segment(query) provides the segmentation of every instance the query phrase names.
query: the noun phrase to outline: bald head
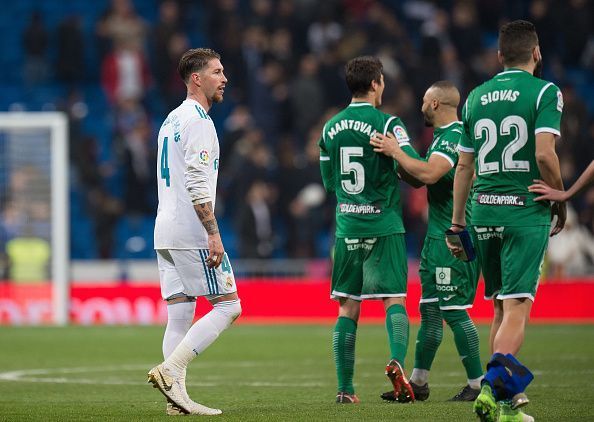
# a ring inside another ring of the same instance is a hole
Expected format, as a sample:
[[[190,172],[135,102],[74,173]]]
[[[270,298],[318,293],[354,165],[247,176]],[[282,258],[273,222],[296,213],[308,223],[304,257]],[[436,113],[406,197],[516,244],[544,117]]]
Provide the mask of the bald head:
[[[449,81],[438,81],[431,85],[427,90],[423,98],[422,112],[427,126],[432,126],[436,127],[444,124],[444,120],[448,120],[452,119],[451,121],[457,120],[457,108],[460,102],[460,94],[457,88]],[[450,123],[445,121],[445,124]]]
[[[432,85],[427,91],[431,96],[439,101],[442,105],[457,108],[459,104],[460,100],[460,94],[457,88],[449,81],[438,81]]]

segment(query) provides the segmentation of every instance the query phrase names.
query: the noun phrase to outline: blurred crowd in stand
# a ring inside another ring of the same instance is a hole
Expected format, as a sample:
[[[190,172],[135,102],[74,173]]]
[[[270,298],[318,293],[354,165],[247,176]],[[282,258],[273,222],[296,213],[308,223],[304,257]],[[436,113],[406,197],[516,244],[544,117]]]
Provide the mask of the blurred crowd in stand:
[[[582,0],[453,0],[447,1],[397,0],[172,0],[87,2],[89,11],[104,8],[91,23],[85,14],[67,13],[58,22],[47,23],[33,0],[29,20],[22,34],[22,84],[25,90],[58,85],[63,93],[54,103],[70,117],[70,153],[74,196],[79,196],[82,210],[71,217],[90,220],[97,251],[90,257],[111,258],[127,253],[118,249],[118,226],[124,218],[136,229],[155,214],[156,134],[165,115],[185,98],[185,87],[177,75],[177,63],[182,53],[190,47],[211,47],[221,54],[228,82],[224,104],[214,106],[211,113],[217,127],[221,148],[221,167],[217,211],[222,224],[226,246],[241,258],[297,257],[304,258],[327,257],[332,243],[334,205],[324,192],[319,173],[317,144],[323,122],[351,100],[343,76],[343,65],[354,56],[368,54],[382,58],[386,82],[382,110],[400,116],[412,135],[414,147],[423,154],[431,141],[432,131],[424,126],[420,110],[422,94],[429,85],[440,79],[452,80],[465,98],[470,90],[501,70],[497,57],[497,29],[505,21],[521,18],[530,20],[537,26],[545,67],[544,76],[562,87],[565,105],[558,151],[565,184],[570,185],[594,156],[594,1]],[[558,274],[586,271],[593,266],[594,187],[574,199],[571,224],[550,246],[567,252],[566,243],[572,245],[573,254],[551,253],[550,267]],[[414,190],[405,186],[403,201],[409,256],[418,257],[425,232],[427,203],[424,189]],[[150,223],[141,235],[151,245]],[[99,133],[108,130],[107,142]],[[579,264],[570,261],[579,254]],[[79,254],[73,245],[73,258]]]

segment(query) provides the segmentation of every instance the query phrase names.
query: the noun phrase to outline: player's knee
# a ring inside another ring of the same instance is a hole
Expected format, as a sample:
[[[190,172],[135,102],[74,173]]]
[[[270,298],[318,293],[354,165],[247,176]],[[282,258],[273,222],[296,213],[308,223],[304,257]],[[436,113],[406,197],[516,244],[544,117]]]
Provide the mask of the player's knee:
[[[449,326],[452,327],[470,318],[466,310],[446,310],[441,312],[444,319]]]
[[[191,303],[196,302],[196,298],[191,296],[188,296],[183,293],[178,293],[180,294],[175,294],[165,299],[167,303],[167,305],[173,305],[179,303]]]
[[[503,307],[502,305],[498,305],[496,300],[494,308],[494,316],[493,318],[494,322],[499,323],[501,323],[503,319],[504,313]]]
[[[223,301],[219,302],[214,305],[214,309],[222,315],[224,315],[227,320],[229,325],[235,321],[240,315],[242,311],[240,300],[236,299],[237,300],[233,300]]]

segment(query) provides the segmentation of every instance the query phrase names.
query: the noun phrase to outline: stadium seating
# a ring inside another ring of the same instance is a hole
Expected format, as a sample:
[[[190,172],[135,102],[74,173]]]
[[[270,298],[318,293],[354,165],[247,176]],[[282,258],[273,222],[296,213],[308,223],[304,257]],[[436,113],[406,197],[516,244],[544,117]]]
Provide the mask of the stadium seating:
[[[0,111],[18,110],[29,111],[48,111],[58,108],[67,91],[66,87],[60,84],[50,75],[48,83],[32,88],[25,86],[22,73],[24,58],[22,35],[29,22],[33,12],[40,11],[49,37],[47,57],[50,70],[55,62],[57,53],[54,33],[60,22],[68,16],[77,15],[81,18],[85,49],[85,75],[80,89],[89,111],[82,125],[84,133],[94,137],[98,145],[100,163],[115,163],[113,143],[113,123],[110,117],[110,109],[105,95],[98,82],[100,65],[96,46],[95,29],[96,23],[110,2],[70,0],[52,1],[32,0],[4,1],[0,21],[0,30],[4,36],[0,39],[0,93]],[[84,205],[83,187],[72,177],[73,182],[71,186],[71,250],[73,259],[97,258],[97,245],[93,244],[93,223]],[[138,226],[131,223],[130,217],[123,218],[118,227],[114,258],[125,258],[130,254],[123,245],[129,237],[140,236],[148,247],[152,244],[151,215],[146,215]],[[579,94],[586,103],[590,112],[594,114],[594,75],[583,69],[567,69],[567,79],[571,80]],[[197,2],[190,10],[191,16],[187,19],[195,23],[186,31],[193,46],[208,45],[207,35],[200,29],[206,27],[204,5]],[[166,107],[163,101],[154,89],[148,93],[146,103],[155,129],[159,125]],[[157,21],[159,0],[133,1],[137,13],[150,24]],[[122,198],[124,174],[123,168],[117,168],[115,173],[104,181],[106,190],[115,197]],[[231,94],[230,100],[214,108],[211,116],[219,129],[234,106]],[[236,237],[232,225],[226,218],[221,223],[228,250],[235,252]],[[329,232],[322,232],[316,242],[321,253],[328,253]],[[134,253],[135,257],[151,257],[153,251],[149,250]],[[485,44],[493,41],[493,33],[484,33]]]

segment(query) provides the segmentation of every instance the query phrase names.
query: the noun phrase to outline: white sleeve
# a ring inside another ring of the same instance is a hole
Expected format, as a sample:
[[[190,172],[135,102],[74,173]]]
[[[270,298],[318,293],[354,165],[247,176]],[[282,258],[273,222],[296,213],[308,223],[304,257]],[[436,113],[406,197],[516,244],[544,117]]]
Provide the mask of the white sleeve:
[[[199,118],[192,118],[186,127],[185,134],[181,140],[183,144],[185,167],[184,173],[185,185],[191,199],[194,204],[200,204],[208,202],[212,202],[212,196],[210,190],[210,164],[215,136],[214,127],[211,121]]]

